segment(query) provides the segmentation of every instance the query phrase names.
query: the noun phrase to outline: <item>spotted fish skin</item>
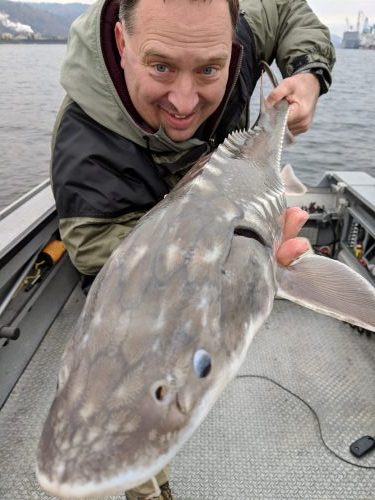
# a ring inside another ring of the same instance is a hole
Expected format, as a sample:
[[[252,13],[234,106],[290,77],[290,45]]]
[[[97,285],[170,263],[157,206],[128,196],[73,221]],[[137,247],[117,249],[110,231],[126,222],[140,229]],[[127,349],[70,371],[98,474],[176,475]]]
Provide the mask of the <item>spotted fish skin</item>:
[[[277,286],[275,254],[281,238],[286,203],[279,168],[288,107],[285,100],[276,107],[264,110],[256,130],[231,134],[206,162],[194,166],[171,193],[144,217],[135,229],[116,249],[94,282],[74,333],[64,353],[58,379],[58,389],[43,430],[38,449],[37,476],[42,487],[51,494],[70,498],[110,494],[129,489],[147,480],[163,468],[198,427],[226,385],[238,371],[254,335],[270,313]]]

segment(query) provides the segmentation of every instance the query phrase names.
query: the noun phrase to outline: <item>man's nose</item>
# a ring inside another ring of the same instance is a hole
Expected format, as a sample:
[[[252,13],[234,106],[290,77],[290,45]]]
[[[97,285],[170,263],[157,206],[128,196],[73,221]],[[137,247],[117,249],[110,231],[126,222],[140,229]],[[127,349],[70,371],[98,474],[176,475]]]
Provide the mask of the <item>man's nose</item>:
[[[173,105],[177,113],[181,115],[188,115],[192,113],[195,109],[199,102],[199,98],[194,77],[193,75],[181,73],[178,77],[174,82],[173,89],[169,91],[168,98],[169,102]]]

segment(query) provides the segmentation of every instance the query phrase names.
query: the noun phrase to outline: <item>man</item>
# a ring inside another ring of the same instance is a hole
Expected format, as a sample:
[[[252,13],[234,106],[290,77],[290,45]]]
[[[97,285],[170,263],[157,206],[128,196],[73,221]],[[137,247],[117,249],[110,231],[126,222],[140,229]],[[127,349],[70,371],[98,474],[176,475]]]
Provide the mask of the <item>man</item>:
[[[295,134],[306,131],[311,123],[318,97],[329,89],[334,55],[328,31],[318,20],[304,0],[243,0],[240,13],[237,0],[119,0],[100,0],[73,24],[62,70],[62,83],[67,93],[57,119],[53,138],[52,181],[60,222],[60,231],[73,263],[88,281],[92,281],[113,250],[136,224],[140,217],[162,198],[200,157],[216,148],[231,131],[247,126],[249,100],[260,74],[260,60],[271,62],[275,57],[285,79],[267,98],[271,105],[286,97],[290,104],[289,128]],[[280,264],[287,265],[307,249],[306,242],[296,237],[308,215],[296,208],[287,211],[284,239],[277,256]],[[127,494],[128,499],[145,498],[154,491],[151,482]],[[166,475],[163,471],[156,479],[162,487],[161,498],[171,498]]]

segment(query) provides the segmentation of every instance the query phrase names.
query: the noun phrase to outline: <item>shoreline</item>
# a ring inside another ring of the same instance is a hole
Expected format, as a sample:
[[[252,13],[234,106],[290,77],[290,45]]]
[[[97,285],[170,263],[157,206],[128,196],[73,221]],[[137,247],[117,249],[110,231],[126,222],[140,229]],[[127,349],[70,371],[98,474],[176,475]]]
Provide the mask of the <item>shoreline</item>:
[[[34,39],[12,40],[4,40],[0,39],[0,44],[15,44],[19,45],[22,44],[67,44],[67,39]]]

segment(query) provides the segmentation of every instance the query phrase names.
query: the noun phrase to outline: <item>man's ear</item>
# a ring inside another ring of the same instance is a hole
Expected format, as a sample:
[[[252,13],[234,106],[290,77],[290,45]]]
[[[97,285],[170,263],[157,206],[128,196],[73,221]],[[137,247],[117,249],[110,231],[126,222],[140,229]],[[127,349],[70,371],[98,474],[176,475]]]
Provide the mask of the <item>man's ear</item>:
[[[123,27],[121,22],[117,22],[114,29],[116,42],[121,61],[121,66],[123,70],[124,68],[124,61],[125,47],[125,43],[123,33]]]

